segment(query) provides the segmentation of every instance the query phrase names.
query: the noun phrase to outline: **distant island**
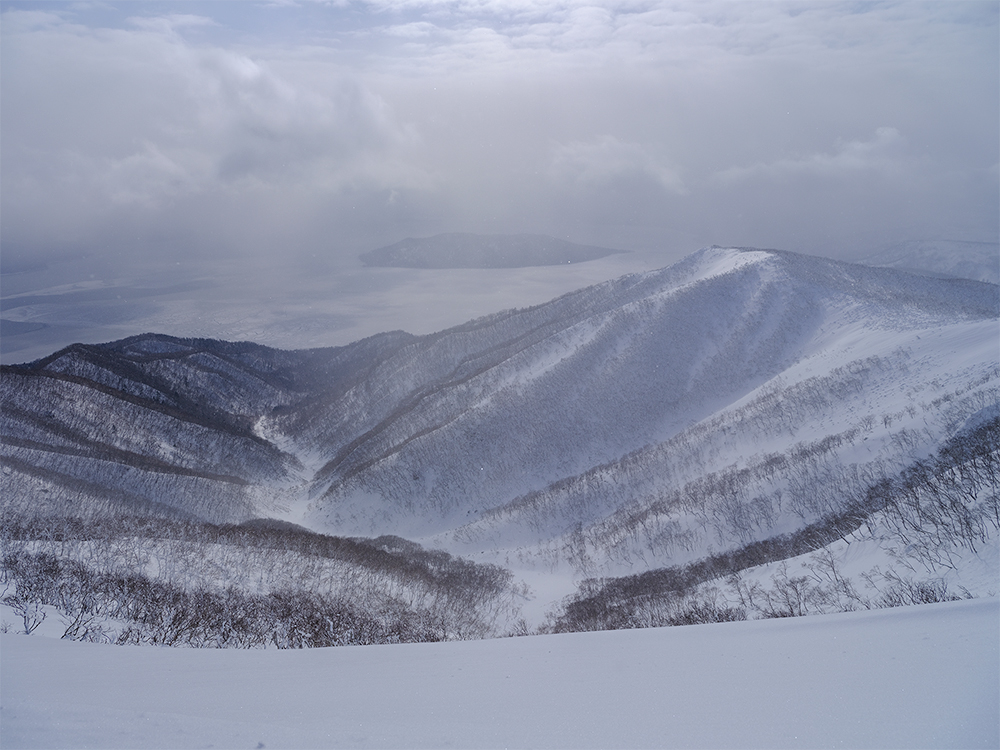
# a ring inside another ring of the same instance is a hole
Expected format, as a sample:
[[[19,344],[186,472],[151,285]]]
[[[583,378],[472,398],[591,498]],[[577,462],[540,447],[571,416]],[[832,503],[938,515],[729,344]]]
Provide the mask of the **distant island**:
[[[448,233],[425,238],[408,238],[394,244],[364,253],[359,256],[366,266],[408,268],[512,268],[580,263],[628,251],[578,244],[544,235],[528,234],[494,235],[481,235],[469,233]]]

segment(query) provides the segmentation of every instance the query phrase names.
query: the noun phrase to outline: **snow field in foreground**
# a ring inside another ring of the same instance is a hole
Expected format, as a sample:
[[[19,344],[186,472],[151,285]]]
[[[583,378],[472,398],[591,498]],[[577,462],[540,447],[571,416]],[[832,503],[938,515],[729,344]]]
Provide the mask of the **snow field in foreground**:
[[[480,641],[286,651],[200,650],[110,646],[17,635],[0,635],[0,735],[3,747],[148,748],[473,747],[712,747],[901,747],[997,747],[1000,743],[1000,600],[988,598],[913,607],[798,618],[644,630],[580,633]]]

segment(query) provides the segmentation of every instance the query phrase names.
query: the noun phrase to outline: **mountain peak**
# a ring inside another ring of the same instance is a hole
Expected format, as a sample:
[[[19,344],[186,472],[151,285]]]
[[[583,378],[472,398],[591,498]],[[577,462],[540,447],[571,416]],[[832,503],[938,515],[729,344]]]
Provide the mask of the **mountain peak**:
[[[13,466],[9,496],[45,483],[59,497],[104,496],[111,491],[131,502],[156,502],[229,522],[273,514],[336,533],[429,537],[504,516],[516,520],[507,531],[556,544],[571,523],[600,524],[623,507],[678,488],[702,462],[706,472],[756,461],[759,450],[786,451],[824,419],[839,433],[868,434],[892,404],[879,445],[850,461],[898,455],[924,426],[967,418],[954,393],[988,389],[995,362],[998,287],[980,282],[936,278],[759,248],[715,246],[701,249],[669,268],[621,277],[530,308],[497,313],[429,335],[384,334],[334,349],[282,351],[249,344],[143,335],[111,344],[86,346],[4,374],[5,444]],[[896,445],[888,442],[888,426],[904,419],[915,425]],[[576,502],[600,484],[600,497]],[[907,392],[927,403],[919,413]]]

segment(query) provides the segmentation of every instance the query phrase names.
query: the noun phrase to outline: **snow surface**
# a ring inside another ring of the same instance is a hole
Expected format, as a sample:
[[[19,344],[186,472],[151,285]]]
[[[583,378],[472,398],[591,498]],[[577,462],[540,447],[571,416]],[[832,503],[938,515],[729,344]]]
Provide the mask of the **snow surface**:
[[[19,635],[0,635],[0,729],[3,747],[145,748],[476,747],[711,747],[994,748],[1000,745],[1000,600],[991,598],[913,607],[800,618],[644,630],[566,634],[481,641],[285,651],[199,650],[109,646]]]

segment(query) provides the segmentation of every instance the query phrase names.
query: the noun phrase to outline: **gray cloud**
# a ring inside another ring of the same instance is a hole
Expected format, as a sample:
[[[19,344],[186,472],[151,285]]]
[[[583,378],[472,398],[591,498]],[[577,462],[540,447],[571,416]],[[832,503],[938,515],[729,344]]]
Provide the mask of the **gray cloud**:
[[[844,176],[870,171],[897,172],[902,168],[894,152],[901,136],[895,128],[879,127],[871,140],[842,142],[838,143],[833,153],[816,153],[797,157],[785,158],[769,163],[759,163],[749,167],[733,167],[718,173],[717,178],[725,184],[733,184],[759,178],[777,178],[809,175],[822,178]]]
[[[320,253],[335,263],[352,263],[357,252],[415,235],[454,231],[543,232],[583,242],[661,253],[664,262],[707,243],[760,244],[834,255],[886,242],[940,237],[996,241],[998,221],[998,34],[995,2],[937,3],[529,2],[380,0],[267,6],[207,3],[97,7],[7,3],[2,26],[2,235],[5,257],[85,250],[128,257],[232,254],[260,259]]]
[[[167,225],[193,222],[186,234],[197,235],[207,219],[192,203],[210,204],[222,223],[253,221],[254,216],[279,224],[319,210],[315,198],[360,190],[370,192],[419,184],[423,177],[404,163],[394,163],[392,153],[412,136],[392,118],[383,100],[347,74],[330,76],[319,91],[276,74],[265,61],[237,51],[186,41],[178,30],[211,23],[192,15],[132,20],[121,29],[92,29],[63,22],[52,14],[5,13],[4,74],[4,166],[5,228],[15,242],[67,244],[74,237],[101,244],[110,225],[138,224],[140,243]]]
[[[683,194],[688,192],[680,176],[675,170],[664,164],[642,144],[623,142],[611,135],[605,135],[588,142],[576,141],[555,145],[551,159],[552,172],[558,177],[582,183],[598,184],[630,176],[645,176],[672,192]]]

